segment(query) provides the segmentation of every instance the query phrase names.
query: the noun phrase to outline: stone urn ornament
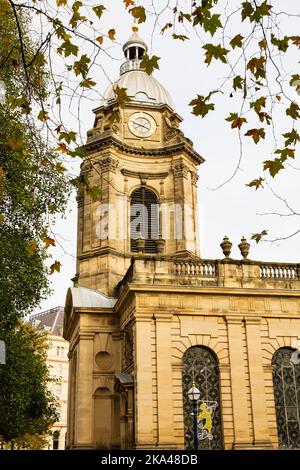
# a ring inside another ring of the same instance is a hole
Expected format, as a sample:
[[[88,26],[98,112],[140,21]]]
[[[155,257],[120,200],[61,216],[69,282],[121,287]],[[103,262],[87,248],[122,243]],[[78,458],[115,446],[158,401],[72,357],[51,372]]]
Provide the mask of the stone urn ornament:
[[[135,240],[138,253],[143,253],[145,249],[145,239],[142,234],[140,230],[137,235],[137,236],[136,240]]]
[[[164,252],[166,241],[162,238],[158,238],[160,239],[156,239],[155,242],[156,248],[158,253],[161,254]]]
[[[222,249],[224,255],[227,259],[229,257],[231,253],[232,243],[226,235],[225,235],[221,244],[220,245]]]
[[[244,259],[247,259],[248,257],[249,252],[250,248],[250,245],[245,238],[246,237],[242,237],[240,244],[238,246],[242,255]]]

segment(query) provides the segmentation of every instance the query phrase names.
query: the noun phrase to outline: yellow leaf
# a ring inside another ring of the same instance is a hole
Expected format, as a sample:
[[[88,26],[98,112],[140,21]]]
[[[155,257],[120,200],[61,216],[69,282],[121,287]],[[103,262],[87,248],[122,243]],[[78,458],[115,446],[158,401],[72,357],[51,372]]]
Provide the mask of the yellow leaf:
[[[115,29],[111,28],[113,29],[111,29],[108,31],[108,35],[109,39],[111,39],[113,41],[115,40],[115,36],[116,32]]]
[[[102,45],[104,40],[103,36],[100,36],[96,38],[96,41],[99,42],[100,45]]]
[[[55,240],[48,236],[46,236],[45,240],[44,238],[45,248],[48,249],[49,247],[50,246],[55,246]]]
[[[53,274],[54,272],[55,271],[60,272],[61,264],[60,262],[56,260],[50,267],[50,274]]]
[[[62,153],[67,153],[68,149],[65,143],[61,142],[57,148],[55,149],[61,152]]]

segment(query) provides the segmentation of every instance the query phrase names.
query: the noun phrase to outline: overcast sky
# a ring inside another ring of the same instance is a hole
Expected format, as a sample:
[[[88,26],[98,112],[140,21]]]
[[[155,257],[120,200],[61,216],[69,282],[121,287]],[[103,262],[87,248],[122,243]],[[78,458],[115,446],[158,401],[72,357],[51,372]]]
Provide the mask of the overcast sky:
[[[256,191],[246,186],[248,182],[261,175],[261,162],[273,158],[274,141],[270,138],[256,146],[251,139],[245,138],[241,167],[232,181],[215,190],[234,173],[239,156],[239,143],[237,134],[224,119],[231,112],[238,111],[240,107],[240,96],[236,95],[230,98],[230,91],[215,95],[212,100],[216,105],[216,111],[208,114],[205,119],[193,116],[188,104],[198,93],[203,95],[220,84],[226,76],[224,69],[217,64],[206,67],[203,62],[202,42],[194,35],[192,39],[183,43],[169,39],[169,35],[160,36],[158,27],[153,35],[153,20],[150,24],[140,26],[139,32],[150,48],[150,55],[154,54],[160,57],[160,70],[153,74],[170,92],[176,107],[176,112],[184,119],[181,128],[188,137],[193,140],[195,149],[207,160],[199,168],[199,179],[198,194],[200,245],[202,258],[222,258],[222,252],[219,245],[226,233],[233,243],[232,257],[238,259],[242,258],[237,247],[242,235],[249,239],[253,233],[268,229],[270,238],[286,236],[300,228],[299,217],[264,216],[259,214],[274,212],[287,213],[286,209],[282,203],[274,197],[268,188]],[[62,262],[62,271],[51,276],[53,293],[36,311],[43,310],[64,304],[66,291],[72,284],[70,280],[75,275],[76,215],[76,204],[74,194],[68,208],[67,217],[56,224],[55,231],[62,246],[52,250],[54,258]],[[109,45],[108,51],[115,59],[110,59],[104,56],[99,59],[111,79],[118,78],[119,68],[123,61],[121,45],[130,37],[132,21],[122,5],[122,0],[103,2],[108,9],[102,19],[103,32],[113,27],[117,30],[117,43]],[[257,260],[299,262],[300,235],[284,241],[257,244],[252,240],[249,258]],[[294,210],[300,212],[299,195],[299,171],[290,167],[273,180],[268,179],[274,191],[282,197],[287,199]],[[82,100],[80,113],[82,135],[93,126],[94,115],[91,110],[97,106],[95,95],[91,95],[93,100]],[[293,73],[299,73],[299,60],[295,50],[289,55],[284,66],[288,77]],[[298,19],[283,16],[281,28],[290,35],[299,33]],[[285,0],[285,2],[272,2],[275,6],[284,3],[285,11],[300,15],[299,1]],[[103,93],[109,83],[98,67],[96,79],[99,94]],[[290,130],[291,125],[277,119],[275,132],[279,137],[282,131]],[[228,34],[232,37],[241,31],[240,21],[235,21]],[[69,114],[70,125],[77,127],[76,112],[73,116]],[[299,157],[292,162],[295,167],[300,168]],[[166,2],[154,1],[156,6],[163,6]],[[219,43],[217,36],[208,42]],[[299,96],[294,92],[293,99],[299,102]],[[238,3],[234,0],[230,4]]]

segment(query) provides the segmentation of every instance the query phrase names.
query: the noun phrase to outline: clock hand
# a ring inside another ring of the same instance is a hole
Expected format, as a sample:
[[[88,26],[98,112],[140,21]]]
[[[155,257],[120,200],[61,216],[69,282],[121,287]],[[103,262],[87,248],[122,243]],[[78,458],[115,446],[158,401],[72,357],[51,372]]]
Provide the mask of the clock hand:
[[[138,126],[142,127],[148,130],[150,130],[150,127],[148,126],[146,126],[142,124],[137,121],[134,121],[132,122]]]

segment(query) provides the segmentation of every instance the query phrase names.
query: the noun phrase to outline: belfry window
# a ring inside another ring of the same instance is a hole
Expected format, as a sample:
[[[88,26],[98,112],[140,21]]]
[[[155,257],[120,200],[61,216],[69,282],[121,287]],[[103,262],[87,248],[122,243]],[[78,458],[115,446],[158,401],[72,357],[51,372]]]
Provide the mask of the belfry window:
[[[194,449],[193,436],[194,438],[193,419],[191,403],[188,397],[188,392],[194,383],[199,390],[200,396],[197,405],[198,410],[197,417],[197,422],[199,445],[199,449],[223,449],[220,401],[220,382],[218,361],[212,350],[203,346],[192,346],[183,354],[183,367],[182,376],[183,396],[184,428],[185,449]]]
[[[131,252],[138,252],[136,240],[142,237],[145,239],[145,253],[153,253],[157,252],[155,241],[159,238],[159,229],[158,225],[159,209],[157,198],[154,192],[143,186],[132,192],[130,206],[130,222],[131,244]]]
[[[285,449],[300,449],[300,364],[292,364],[291,358],[293,348],[284,347],[277,350],[274,354],[272,360],[273,382],[274,394],[276,413],[278,438],[279,442],[279,447]]]

